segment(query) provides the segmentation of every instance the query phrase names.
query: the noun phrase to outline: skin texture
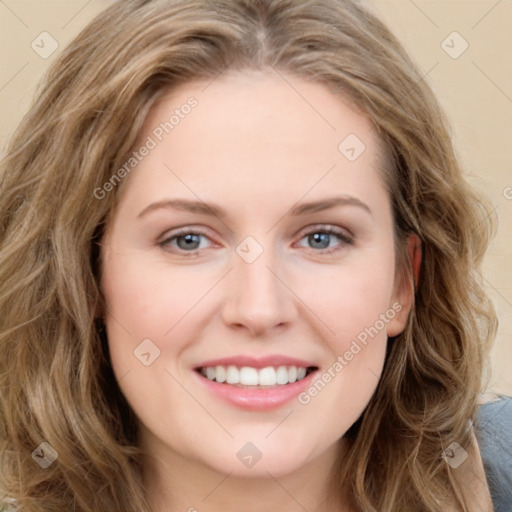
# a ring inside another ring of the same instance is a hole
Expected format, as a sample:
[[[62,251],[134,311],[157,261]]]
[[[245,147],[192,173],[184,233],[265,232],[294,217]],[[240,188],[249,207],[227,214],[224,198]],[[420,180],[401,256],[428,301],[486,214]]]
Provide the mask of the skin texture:
[[[113,368],[124,394],[141,422],[141,444],[148,454],[145,472],[151,504],[156,512],[198,509],[202,511],[319,510],[327,495],[326,480],[338,451],[343,455],[343,435],[362,413],[378,385],[384,361],[387,338],[402,332],[411,306],[411,288],[396,270],[390,198],[380,173],[382,158],[370,121],[324,87],[289,75],[286,81],[274,72],[229,72],[211,82],[192,82],[169,92],[150,111],[140,137],[141,145],[165,121],[193,95],[199,104],[153,148],[130,175],[102,246],[103,278],[101,283],[107,306],[105,319]],[[211,395],[191,369],[202,361],[228,356],[282,354],[309,360],[325,372],[349,348],[358,335],[387,314],[387,322],[319,394],[305,405],[294,399],[278,410],[267,412],[243,411]],[[226,211],[226,218],[164,208],[137,217],[149,204],[168,198],[181,198],[217,204]],[[365,203],[371,212],[354,205],[344,205],[292,218],[288,211],[297,204],[339,195],[351,196]],[[151,365],[145,366],[133,354],[143,339],[151,339],[161,352]],[[350,134],[356,134],[367,149],[352,162],[337,147]],[[250,235],[264,250],[254,262],[248,264],[235,250]],[[249,441],[262,453],[262,458],[250,469],[240,462],[236,453]],[[192,249],[174,237],[178,227],[204,234]],[[352,242],[325,235],[325,247],[308,236],[331,227],[338,227]]]

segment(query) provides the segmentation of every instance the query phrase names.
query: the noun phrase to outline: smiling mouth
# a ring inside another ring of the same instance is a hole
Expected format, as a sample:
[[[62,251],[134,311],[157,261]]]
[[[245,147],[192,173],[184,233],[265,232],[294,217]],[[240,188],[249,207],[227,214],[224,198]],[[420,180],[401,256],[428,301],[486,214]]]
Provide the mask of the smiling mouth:
[[[290,365],[274,366],[270,366],[263,368],[255,368],[248,366],[238,367],[234,365],[219,365],[208,367],[200,367],[195,370],[209,380],[215,382],[235,387],[257,389],[272,388],[286,385],[301,381],[312,372],[318,369],[316,366],[302,367]]]

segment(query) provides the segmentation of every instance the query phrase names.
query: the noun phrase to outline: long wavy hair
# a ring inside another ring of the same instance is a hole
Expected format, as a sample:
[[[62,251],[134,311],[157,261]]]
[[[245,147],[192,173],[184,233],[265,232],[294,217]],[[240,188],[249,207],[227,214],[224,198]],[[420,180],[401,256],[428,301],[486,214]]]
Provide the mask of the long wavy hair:
[[[405,331],[389,341],[383,375],[366,410],[346,434],[350,451],[332,474],[333,485],[345,482],[355,510],[370,512],[396,511],[441,512],[443,499],[455,500],[459,510],[471,510],[451,468],[442,458],[443,450],[455,440],[463,447],[470,443],[469,425],[476,415],[478,394],[483,391],[489,350],[496,331],[496,316],[478,270],[493,230],[489,206],[466,181],[453,145],[449,125],[425,79],[387,27],[358,0],[124,0],[113,3],[78,35],[48,70],[29,111],[13,135],[1,166],[0,212],[0,500],[16,503],[22,511],[148,512],[135,417],[119,389],[110,364],[106,336],[96,312],[105,308],[99,285],[101,272],[99,244],[126,180],[99,201],[93,192],[110,180],[132,152],[148,110],[164,92],[195,79],[213,79],[225,70],[272,69],[319,83],[353,102],[371,121],[388,154],[382,168],[392,201],[398,264],[408,269],[406,237],[414,232],[423,244],[420,278]],[[45,441],[58,453],[58,459],[44,471],[30,456]]]

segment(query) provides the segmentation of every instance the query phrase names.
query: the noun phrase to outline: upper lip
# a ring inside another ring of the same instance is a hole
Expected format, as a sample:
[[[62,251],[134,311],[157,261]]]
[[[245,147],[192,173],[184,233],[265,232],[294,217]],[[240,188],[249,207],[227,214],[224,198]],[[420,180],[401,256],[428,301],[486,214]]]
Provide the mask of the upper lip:
[[[244,367],[263,368],[271,366],[275,367],[282,366],[313,367],[317,365],[309,361],[282,355],[270,355],[263,357],[257,357],[245,355],[240,355],[238,356],[231,356],[202,362],[194,367],[196,370],[204,367],[225,366],[233,365],[239,367]]]

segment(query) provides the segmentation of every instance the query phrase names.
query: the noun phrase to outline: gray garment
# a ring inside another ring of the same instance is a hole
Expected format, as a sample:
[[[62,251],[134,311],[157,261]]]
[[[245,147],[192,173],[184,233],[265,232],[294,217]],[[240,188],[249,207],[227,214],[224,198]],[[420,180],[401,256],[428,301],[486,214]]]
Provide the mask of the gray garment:
[[[497,399],[480,405],[474,423],[476,435],[481,453],[486,476],[494,507],[495,512],[512,512],[512,397],[500,394]]]

